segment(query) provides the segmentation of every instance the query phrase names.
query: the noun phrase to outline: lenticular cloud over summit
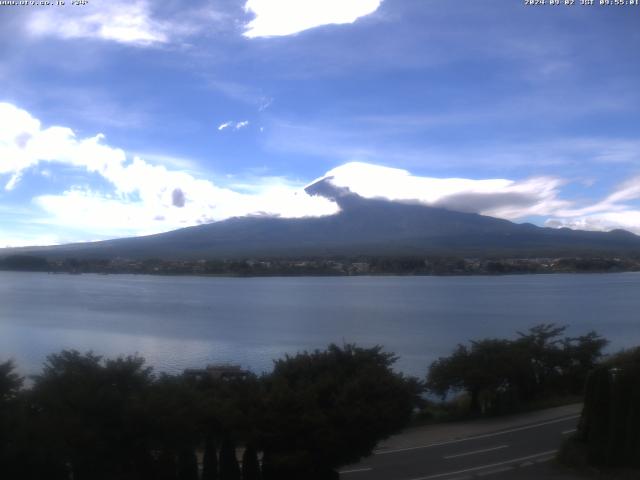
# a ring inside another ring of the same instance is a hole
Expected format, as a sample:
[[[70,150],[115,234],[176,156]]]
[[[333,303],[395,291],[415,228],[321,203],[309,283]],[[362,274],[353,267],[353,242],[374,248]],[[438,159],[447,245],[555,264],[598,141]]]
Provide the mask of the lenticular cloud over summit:
[[[536,177],[521,181],[502,179],[487,179],[479,180],[460,178],[438,178],[413,175],[406,170],[358,162],[352,162],[333,169],[309,185],[328,184],[343,192],[347,191],[365,198],[416,203],[466,212],[477,213],[509,219],[517,219],[534,215],[548,215],[560,208],[566,207],[568,202],[558,199],[559,189],[564,182],[554,177]]]

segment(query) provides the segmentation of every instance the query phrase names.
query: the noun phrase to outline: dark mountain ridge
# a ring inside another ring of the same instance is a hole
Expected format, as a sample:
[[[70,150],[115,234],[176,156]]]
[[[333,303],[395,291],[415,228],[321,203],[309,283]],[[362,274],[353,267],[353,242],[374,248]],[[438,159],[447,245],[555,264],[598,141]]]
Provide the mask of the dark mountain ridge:
[[[506,220],[475,214],[378,199],[365,199],[344,190],[329,191],[324,183],[309,186],[308,192],[329,197],[338,202],[342,211],[334,215],[293,219],[263,216],[240,217],[149,236],[56,246],[0,250],[0,256],[22,253],[57,258],[128,258],[133,259],[156,258],[171,259],[272,257],[289,258],[302,257],[440,255],[529,257],[628,254],[640,253],[640,237],[626,231],[598,232],[545,228],[526,223],[518,224]]]

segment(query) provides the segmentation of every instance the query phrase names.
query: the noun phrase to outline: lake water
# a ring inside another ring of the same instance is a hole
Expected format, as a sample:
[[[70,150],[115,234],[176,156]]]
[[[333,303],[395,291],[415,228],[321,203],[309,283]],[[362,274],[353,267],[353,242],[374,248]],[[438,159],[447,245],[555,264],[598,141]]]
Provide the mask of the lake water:
[[[124,275],[52,275],[37,273],[0,272],[0,359],[15,358],[22,373],[37,373],[46,355],[67,347],[111,356],[140,353],[159,371],[178,372],[185,368],[220,362],[238,363],[258,373],[271,370],[272,360],[288,353],[325,347],[330,343],[355,342],[363,347],[379,344],[400,356],[395,369],[423,377],[432,360],[450,353],[457,343],[492,336],[508,337],[541,321],[569,325],[568,334],[575,335],[594,329],[612,341],[610,351],[640,344],[640,273],[575,275],[571,274],[486,277],[345,277],[253,278],[171,277]]]

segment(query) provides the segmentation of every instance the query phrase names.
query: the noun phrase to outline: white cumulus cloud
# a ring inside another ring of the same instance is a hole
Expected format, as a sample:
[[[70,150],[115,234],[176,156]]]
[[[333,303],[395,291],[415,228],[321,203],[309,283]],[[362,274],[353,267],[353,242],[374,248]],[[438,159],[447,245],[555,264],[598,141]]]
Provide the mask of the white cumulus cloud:
[[[284,36],[293,34],[319,26],[330,24],[343,24],[352,23],[359,18],[372,13],[377,10],[383,0],[248,0],[245,4],[245,10],[254,14],[255,18],[247,24],[247,29],[244,35],[251,38],[257,37]]]
[[[307,195],[299,185],[292,184],[282,179],[257,188],[247,194],[219,186],[184,171],[170,169],[163,165],[153,164],[139,157],[129,158],[123,150],[106,144],[103,136],[99,134],[89,138],[78,138],[72,129],[59,126],[42,127],[41,123],[27,112],[7,103],[0,103],[0,177],[8,177],[5,189],[17,189],[22,173],[43,163],[63,165],[100,176],[112,186],[108,189],[98,190],[85,187],[70,187],[62,193],[36,196],[34,202],[46,215],[37,222],[73,229],[81,228],[102,237],[148,234],[242,215],[263,214],[287,217],[317,216],[335,213],[338,206],[326,199]]]

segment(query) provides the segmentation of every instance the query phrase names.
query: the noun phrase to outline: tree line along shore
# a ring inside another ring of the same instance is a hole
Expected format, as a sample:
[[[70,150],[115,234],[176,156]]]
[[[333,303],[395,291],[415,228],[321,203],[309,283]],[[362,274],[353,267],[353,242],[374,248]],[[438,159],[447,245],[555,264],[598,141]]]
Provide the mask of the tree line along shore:
[[[379,347],[362,348],[349,344],[288,356],[275,361],[272,372],[257,375],[234,366],[216,366],[186,371],[179,375],[157,374],[138,356],[105,359],[90,352],[64,351],[49,356],[40,372],[25,383],[11,360],[0,364],[0,473],[3,478],[46,479],[243,480],[338,479],[337,469],[367,456],[381,440],[411,424],[516,412],[553,400],[582,398],[586,392],[585,405],[578,432],[561,452],[567,464],[639,468],[640,378],[640,348],[609,356],[603,354],[607,341],[593,331],[577,337],[565,336],[565,327],[542,323],[509,339],[488,338],[457,346],[449,356],[433,361],[423,379],[407,377],[392,369],[396,357]]]
[[[251,276],[302,276],[393,275],[487,275],[553,273],[591,273],[640,271],[640,257],[595,256],[515,258],[506,257],[468,258],[449,256],[420,257],[414,256],[309,258],[205,259],[171,260],[154,258],[141,260],[120,258],[108,259],[74,258],[52,259],[30,255],[11,255],[0,258],[0,270],[19,271],[31,271],[55,273],[69,273],[186,275]]]

